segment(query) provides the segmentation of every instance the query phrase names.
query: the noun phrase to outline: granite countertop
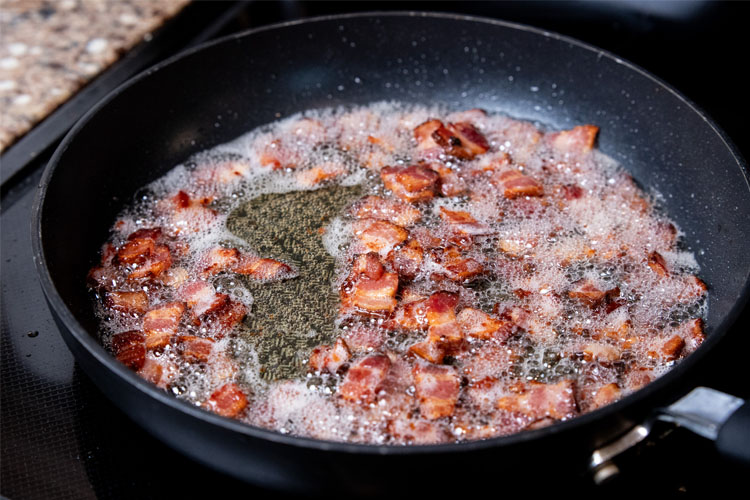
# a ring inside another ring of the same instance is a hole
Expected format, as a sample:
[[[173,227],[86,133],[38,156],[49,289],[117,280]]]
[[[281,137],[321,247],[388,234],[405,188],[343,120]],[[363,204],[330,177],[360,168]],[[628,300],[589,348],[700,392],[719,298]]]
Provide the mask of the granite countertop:
[[[136,44],[151,37],[151,33],[186,6],[189,0],[1,0],[0,10],[0,153],[43,119]]]

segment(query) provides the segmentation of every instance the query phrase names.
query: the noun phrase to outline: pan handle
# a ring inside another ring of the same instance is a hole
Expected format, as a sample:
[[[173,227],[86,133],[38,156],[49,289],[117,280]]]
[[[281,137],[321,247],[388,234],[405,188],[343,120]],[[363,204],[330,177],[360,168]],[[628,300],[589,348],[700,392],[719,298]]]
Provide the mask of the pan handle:
[[[614,441],[596,450],[591,457],[589,466],[594,482],[600,484],[609,481],[620,473],[615,461],[616,457],[639,443],[648,436],[655,421],[662,421],[674,423],[706,438],[713,440],[719,453],[736,462],[750,466],[750,402],[709,388],[697,387],[672,405],[660,409],[649,419]]]

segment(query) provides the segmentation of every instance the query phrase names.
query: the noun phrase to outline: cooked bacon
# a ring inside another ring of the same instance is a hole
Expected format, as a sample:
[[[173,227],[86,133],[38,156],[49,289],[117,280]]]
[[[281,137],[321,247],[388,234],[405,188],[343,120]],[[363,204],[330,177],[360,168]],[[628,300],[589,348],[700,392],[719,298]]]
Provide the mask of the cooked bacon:
[[[180,191],[174,196],[164,200],[159,204],[159,208],[169,215],[171,224],[170,230],[175,236],[183,233],[200,232],[216,220],[217,212],[203,205],[209,199],[193,199],[185,191]]]
[[[436,187],[439,180],[439,175],[432,170],[422,165],[414,165],[399,167],[384,167],[381,171],[381,177],[387,189],[391,190],[395,196],[404,201],[411,202],[426,201],[432,199]]]
[[[620,349],[604,343],[594,342],[585,345],[582,350],[583,355],[583,359],[587,362],[595,361],[607,363],[611,363],[620,359],[621,354]]]
[[[116,269],[109,265],[105,265],[92,268],[87,275],[87,284],[93,289],[102,290],[110,290],[117,286],[118,278],[118,274]]]
[[[442,149],[440,145],[435,140],[432,134],[443,126],[441,120],[433,119],[422,123],[414,129],[414,136],[418,145],[418,150],[423,151],[428,151],[435,150],[439,148]]]
[[[117,262],[126,265],[143,263],[153,252],[156,246],[154,240],[150,238],[136,238],[124,244],[117,252]]]
[[[146,293],[142,291],[133,292],[125,291],[116,291],[107,294],[107,306],[119,311],[131,314],[143,314],[148,308],[148,297]]]
[[[515,358],[514,354],[507,346],[501,345],[497,342],[487,342],[477,348],[470,350],[460,355],[462,371],[473,387],[477,388],[483,385],[494,385],[494,381],[498,379],[505,372],[509,370]]]
[[[341,338],[336,340],[333,346],[323,345],[314,348],[309,357],[309,370],[315,372],[321,372],[326,371],[335,374],[341,366],[349,360],[351,356],[349,349],[345,341]]]
[[[165,245],[157,245],[150,253],[146,261],[139,264],[133,264],[134,269],[128,276],[129,281],[143,278],[157,278],[171,266],[172,260],[169,248]]]
[[[459,232],[472,235],[480,235],[487,234],[490,228],[486,225],[477,221],[470,213],[463,211],[453,211],[441,206],[440,209],[440,215],[443,220],[448,223]]]
[[[429,168],[438,173],[440,180],[440,193],[444,196],[449,197],[456,196],[466,191],[467,186],[463,179],[458,175],[456,171],[440,163],[432,162]]]
[[[175,268],[171,268],[167,270],[159,276],[159,281],[163,284],[170,287],[175,288],[180,287],[189,277],[188,271],[184,268],[180,267]]]
[[[227,383],[212,393],[206,404],[206,408],[213,412],[225,417],[233,418],[238,416],[245,408],[248,404],[247,398],[244,392],[240,389],[238,385],[234,383]]]
[[[606,296],[606,292],[601,290],[590,280],[585,279],[574,283],[574,288],[568,291],[568,296],[572,299],[577,300],[589,306],[593,306],[601,302]]]
[[[142,332],[133,330],[113,335],[111,342],[112,350],[117,359],[131,369],[137,371],[141,369],[145,362],[146,349],[144,345],[145,337]]]
[[[197,319],[207,314],[217,311],[226,304],[229,299],[229,295],[216,293],[215,289],[211,283],[204,281],[194,281],[182,287],[179,293],[180,298],[186,302],[191,311],[193,318]]]
[[[578,413],[575,397],[575,382],[571,380],[564,380],[556,384],[530,383],[524,393],[502,397],[497,403],[497,409],[524,414],[536,420],[548,417],[561,420],[573,417]]]
[[[429,326],[427,339],[411,346],[409,351],[433,363],[442,363],[445,356],[455,354],[463,347],[465,340],[460,327],[456,320],[455,309],[458,302],[458,294],[444,291],[434,292],[424,303],[425,317]]]
[[[165,388],[167,380],[163,380],[164,376],[164,366],[159,362],[150,358],[145,358],[144,363],[140,369],[138,369],[138,374],[144,379],[161,388]]]
[[[143,330],[146,336],[146,349],[153,350],[161,348],[168,344],[172,336],[177,332],[181,318],[185,309],[183,302],[171,302],[151,310],[145,314],[143,321]]]
[[[385,331],[381,328],[376,326],[362,325],[355,325],[347,328],[341,336],[352,353],[370,352],[379,349],[385,343]]]
[[[254,279],[265,282],[287,279],[295,276],[295,273],[290,266],[282,262],[268,258],[260,258],[243,254],[232,270],[237,273],[250,276]]]
[[[486,340],[493,338],[501,341],[506,339],[512,333],[512,325],[510,322],[494,318],[487,314],[477,309],[466,307],[457,316],[457,321],[465,335],[471,337]]]
[[[447,247],[441,255],[441,260],[444,268],[449,272],[448,277],[454,281],[463,282],[471,279],[483,273],[484,269],[482,265],[472,258],[463,257],[460,252],[456,247]]]
[[[657,274],[662,277],[666,277],[669,276],[669,273],[666,262],[662,255],[655,251],[652,251],[648,256],[647,262],[649,267]]]
[[[363,358],[351,365],[338,389],[339,394],[346,400],[354,402],[370,403],[374,402],[389,371],[391,363],[388,357],[382,354],[374,354]]]
[[[414,301],[400,304],[393,315],[392,320],[398,327],[408,330],[422,330],[426,329],[428,325],[426,317],[425,300]]]
[[[592,398],[587,409],[590,410],[598,408],[612,403],[621,398],[622,392],[619,386],[615,383],[610,383],[599,388]]]
[[[218,339],[222,338],[225,334],[229,332],[245,318],[247,314],[247,310],[244,304],[235,300],[229,299],[222,307],[217,310],[206,315],[202,324],[207,324],[213,335]]]
[[[328,161],[314,166],[309,169],[299,172],[296,176],[298,182],[305,186],[314,186],[328,180],[338,177],[347,173],[346,167],[342,164]]]
[[[400,277],[409,280],[414,279],[421,269],[424,258],[424,251],[419,242],[415,239],[410,239],[403,245],[392,252],[390,256],[390,261],[395,271],[397,271]]]
[[[364,247],[370,251],[378,252],[383,257],[387,257],[394,248],[406,240],[408,236],[408,232],[399,226],[383,220],[360,220],[355,225],[355,235]]]
[[[674,335],[664,342],[660,349],[658,354],[666,361],[673,361],[679,358],[685,346],[685,341],[678,335]]]
[[[379,279],[372,279],[365,276],[358,280],[355,285],[351,299],[353,305],[358,308],[363,310],[375,312],[393,312],[397,303],[395,297],[398,287],[398,275],[395,273],[383,273]]]
[[[214,247],[203,256],[200,261],[201,271],[201,275],[205,277],[214,275],[224,271],[228,271],[238,264],[240,257],[240,252],[235,248]]]
[[[459,300],[459,296],[457,293],[445,291],[439,291],[430,295],[425,304],[426,318],[430,326],[438,326],[455,321],[455,309]]]
[[[543,186],[533,178],[522,173],[517,170],[510,169],[497,173],[491,177],[491,182],[503,190],[504,197],[511,199],[523,196],[543,196],[544,192]]]
[[[388,434],[400,442],[412,444],[433,444],[443,442],[449,440],[451,436],[446,429],[443,422],[425,421],[415,417],[407,412],[402,412],[389,419],[387,425],[387,430]]]
[[[353,277],[358,277],[359,275],[363,275],[370,279],[377,280],[382,276],[384,269],[382,264],[379,259],[378,254],[374,252],[370,252],[370,253],[357,255],[354,260],[351,273]]]
[[[387,221],[402,227],[406,227],[411,225],[418,221],[421,217],[420,211],[416,208],[407,203],[400,202],[395,200],[386,199],[376,196],[369,196],[352,205],[352,214],[359,219],[377,219]]]
[[[573,184],[569,184],[561,187],[562,196],[565,200],[569,201],[582,198],[584,194],[584,190],[580,186]]]
[[[295,151],[288,147],[280,139],[274,139],[267,143],[261,150],[259,154],[259,163],[263,166],[270,166],[273,170],[286,169],[294,169],[300,161],[300,157]]]
[[[596,138],[599,128],[592,125],[577,126],[570,130],[549,134],[549,138],[554,149],[564,153],[569,153],[578,154],[587,153],[593,149]]]
[[[127,239],[130,241],[138,239],[151,239],[155,242],[159,241],[163,234],[162,228],[158,227],[152,228],[142,228],[135,231],[129,235]]]
[[[460,379],[455,367],[449,366],[439,366],[419,363],[414,366],[413,371],[415,382],[416,394],[420,402],[420,414],[430,420],[446,417],[453,414],[460,390]]]
[[[486,139],[472,124],[467,122],[449,123],[445,125],[439,120],[429,120],[416,127],[414,131],[414,136],[418,143],[418,149],[423,151],[432,149],[439,146],[448,154],[460,159],[470,159],[489,150],[489,145]]]
[[[214,344],[214,340],[210,338],[194,336],[192,335],[182,335],[177,337],[177,342],[183,358],[189,362],[206,362],[211,354]]]
[[[702,344],[705,339],[704,328],[704,324],[702,318],[696,318],[687,321],[679,325],[678,329],[686,343],[686,346],[689,350],[691,352],[698,348]]]

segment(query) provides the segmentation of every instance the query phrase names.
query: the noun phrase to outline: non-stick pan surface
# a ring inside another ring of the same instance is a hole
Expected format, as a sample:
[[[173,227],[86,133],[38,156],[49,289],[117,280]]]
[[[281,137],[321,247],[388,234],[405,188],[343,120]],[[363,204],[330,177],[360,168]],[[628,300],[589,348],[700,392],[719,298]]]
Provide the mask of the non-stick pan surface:
[[[35,209],[34,248],[44,290],[76,359],[99,387],[138,423],[169,444],[200,461],[241,478],[270,486],[309,491],[336,488],[372,494],[420,477],[432,477],[431,487],[442,487],[438,471],[470,470],[477,480],[535,468],[550,477],[583,465],[593,446],[618,433],[659,405],[675,400],[686,388],[683,383],[722,337],[747,300],[750,265],[750,196],[744,163],[719,128],[677,92],[644,71],[605,52],[567,38],[518,25],[466,17],[426,14],[376,14],[323,18],[259,29],[217,42],[175,58],[135,78],[91,111],[64,140],[46,170]],[[140,188],[197,152],[232,139],[254,127],[303,110],[344,104],[362,104],[383,100],[449,105],[458,109],[480,107],[562,129],[586,122],[601,126],[599,148],[621,162],[645,188],[661,191],[665,208],[686,233],[686,241],[697,254],[702,277],[710,286],[707,340],[701,348],[665,376],[635,394],[601,410],[550,427],[503,438],[452,445],[393,447],[341,444],[284,436],[204,412],[151,386],[116,361],[97,342],[95,320],[84,280],[117,214]]]

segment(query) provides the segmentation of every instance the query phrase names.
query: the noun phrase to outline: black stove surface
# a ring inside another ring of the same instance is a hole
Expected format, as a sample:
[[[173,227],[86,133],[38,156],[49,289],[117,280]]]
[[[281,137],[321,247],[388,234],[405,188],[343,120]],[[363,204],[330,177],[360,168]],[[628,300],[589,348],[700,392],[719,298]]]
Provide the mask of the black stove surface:
[[[49,155],[42,155],[9,185],[2,186],[0,269],[2,273],[2,342],[0,352],[0,493],[10,499],[95,499],[199,497],[223,498],[236,493],[281,498],[285,495],[261,490],[209,469],[178,454],[134,424],[99,392],[77,365],[61,337],[44,300],[33,263],[30,242],[30,212],[42,168]],[[750,2],[527,2],[405,3],[251,2],[232,12],[215,36],[282,20],[348,11],[407,9],[459,12],[521,22],[565,34],[604,48],[647,69],[679,89],[721,125],[747,159],[750,155],[750,141],[744,132],[748,108],[745,80],[740,75],[746,33],[741,30],[750,10]],[[625,458],[621,479],[597,489],[587,477],[573,478],[569,486],[581,494],[639,494],[701,497],[741,490],[746,471],[724,461],[714,452],[712,444],[681,429],[663,428]],[[746,398],[750,398],[746,361],[750,340],[745,332],[750,325],[749,307],[734,328],[690,383],[712,387]]]

